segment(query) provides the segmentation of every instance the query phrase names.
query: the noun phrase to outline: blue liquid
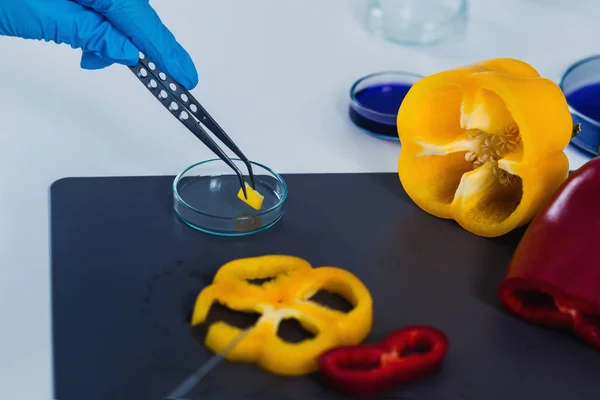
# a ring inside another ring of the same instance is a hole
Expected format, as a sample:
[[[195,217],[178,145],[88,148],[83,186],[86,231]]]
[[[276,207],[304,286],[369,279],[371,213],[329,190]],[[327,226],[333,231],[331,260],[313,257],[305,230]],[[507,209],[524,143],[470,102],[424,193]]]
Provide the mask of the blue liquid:
[[[596,122],[600,122],[600,83],[594,83],[580,88],[566,95],[566,98],[570,106],[580,114]],[[597,156],[600,139],[600,129],[597,124],[582,118],[578,115],[572,113],[573,123],[581,123],[581,132],[572,139],[572,143],[581,149],[588,152],[592,155]]]
[[[404,98],[410,89],[412,85],[405,83],[388,83],[371,86],[363,89],[355,93],[355,100],[368,111],[350,105],[349,114],[352,121],[359,127],[380,135],[397,137],[396,118],[398,110]],[[388,115],[379,115],[375,113],[386,114]]]
[[[580,113],[596,121],[600,121],[600,83],[595,83],[576,90],[566,96],[568,103],[576,110]]]

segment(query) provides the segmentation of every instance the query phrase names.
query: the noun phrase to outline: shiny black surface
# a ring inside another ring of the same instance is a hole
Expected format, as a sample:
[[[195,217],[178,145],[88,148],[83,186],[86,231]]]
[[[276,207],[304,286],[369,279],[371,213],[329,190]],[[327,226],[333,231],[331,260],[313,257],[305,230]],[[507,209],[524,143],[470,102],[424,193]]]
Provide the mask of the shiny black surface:
[[[499,239],[476,238],[453,223],[435,218],[418,209],[402,190],[396,174],[284,175],[290,189],[285,217],[270,230],[246,237],[230,238],[209,236],[184,226],[172,213],[171,186],[173,177],[81,178],[60,180],[51,188],[53,348],[56,398],[63,400],[161,399],[212,355],[198,341],[187,322],[196,294],[209,283],[218,267],[231,259],[270,253],[287,253],[305,258],[315,265],[332,265],[346,268],[360,277],[373,293],[375,322],[369,341],[376,341],[394,329],[413,324],[429,324],[444,330],[449,336],[450,350],[442,371],[424,380],[398,389],[380,398],[437,400],[580,399],[599,397],[600,355],[566,334],[528,325],[503,312],[497,300],[495,292],[522,232],[516,232]],[[317,375],[300,378],[282,378],[265,373],[254,366],[224,362],[191,394],[190,399],[225,400],[244,399],[344,399],[321,384]]]

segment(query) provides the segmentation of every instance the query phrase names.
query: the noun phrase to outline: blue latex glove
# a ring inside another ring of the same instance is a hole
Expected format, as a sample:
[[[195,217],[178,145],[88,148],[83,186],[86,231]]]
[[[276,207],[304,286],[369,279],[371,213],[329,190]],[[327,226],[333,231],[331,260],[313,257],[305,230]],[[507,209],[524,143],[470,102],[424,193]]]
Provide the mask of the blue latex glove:
[[[173,35],[162,23],[159,17],[147,0],[0,0],[0,34],[28,39],[38,39],[68,44],[72,47],[82,49],[81,67],[85,69],[100,69],[115,63],[134,65],[138,62],[139,50],[169,75],[189,90],[198,84],[197,71],[189,55],[178,43]]]

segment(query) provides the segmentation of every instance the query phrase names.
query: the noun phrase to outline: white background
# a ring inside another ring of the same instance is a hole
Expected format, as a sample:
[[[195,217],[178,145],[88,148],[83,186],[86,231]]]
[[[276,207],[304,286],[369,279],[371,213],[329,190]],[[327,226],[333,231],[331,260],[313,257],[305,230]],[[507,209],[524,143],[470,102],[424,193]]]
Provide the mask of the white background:
[[[584,0],[472,0],[467,38],[433,48],[406,48],[383,41],[363,30],[359,0],[157,0],[152,2],[164,21],[195,60],[201,82],[193,92],[251,159],[267,164],[279,172],[314,172],[395,171],[399,145],[363,135],[347,120],[346,111],[348,88],[357,77],[380,70],[402,70],[426,74],[492,57],[514,57],[529,62],[545,76],[557,80],[564,69],[578,59],[600,52],[600,32],[597,7]],[[65,46],[11,38],[0,38],[0,257],[0,399],[48,399],[52,398],[48,190],[54,180],[70,176],[93,176],[175,174],[185,167],[213,155],[153,99],[125,67],[119,66],[92,72],[79,69],[80,53]],[[574,149],[568,149],[572,168],[577,168],[587,159]]]

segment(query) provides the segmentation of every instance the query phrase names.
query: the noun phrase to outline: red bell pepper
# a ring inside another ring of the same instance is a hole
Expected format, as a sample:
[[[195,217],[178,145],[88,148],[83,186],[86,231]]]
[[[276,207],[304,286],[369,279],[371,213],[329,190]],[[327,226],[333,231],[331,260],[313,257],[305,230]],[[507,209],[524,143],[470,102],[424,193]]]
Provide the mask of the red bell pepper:
[[[511,312],[531,323],[553,327],[568,328],[590,346],[600,350],[600,259],[597,252],[600,247],[600,158],[595,158],[573,173],[555,193],[551,199],[531,223],[517,247],[509,266],[507,274],[500,285],[498,294],[501,301]]]
[[[354,346],[345,346],[332,349],[322,354],[318,361],[320,371],[332,387],[347,395],[362,396],[375,394],[392,388],[398,385],[420,379],[432,373],[440,367],[446,355],[449,346],[446,334],[434,328],[425,326],[413,326],[400,329],[388,335],[379,344],[365,344]]]

